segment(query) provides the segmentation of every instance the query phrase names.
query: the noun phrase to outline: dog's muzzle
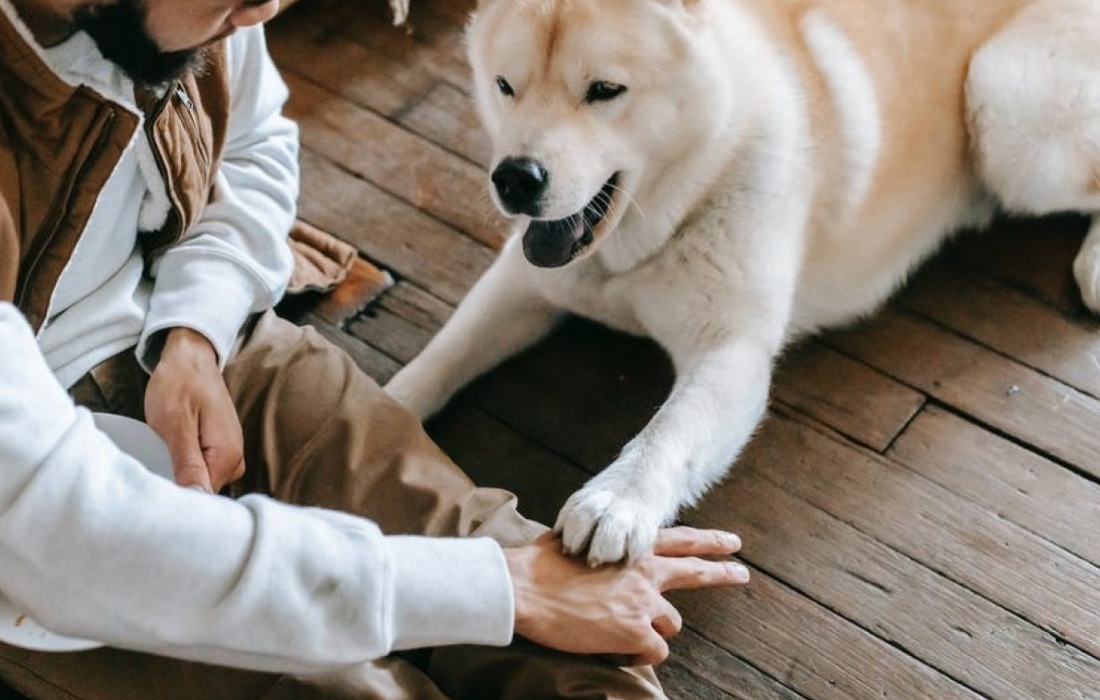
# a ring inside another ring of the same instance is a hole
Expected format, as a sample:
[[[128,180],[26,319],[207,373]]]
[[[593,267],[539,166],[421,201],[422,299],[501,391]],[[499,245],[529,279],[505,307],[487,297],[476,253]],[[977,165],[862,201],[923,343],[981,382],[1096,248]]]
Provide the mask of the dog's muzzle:
[[[570,262],[587,249],[595,241],[594,230],[609,212],[620,174],[615,173],[608,179],[595,196],[582,210],[565,218],[553,220],[532,220],[523,236],[523,251],[528,261],[539,267],[560,267]]]

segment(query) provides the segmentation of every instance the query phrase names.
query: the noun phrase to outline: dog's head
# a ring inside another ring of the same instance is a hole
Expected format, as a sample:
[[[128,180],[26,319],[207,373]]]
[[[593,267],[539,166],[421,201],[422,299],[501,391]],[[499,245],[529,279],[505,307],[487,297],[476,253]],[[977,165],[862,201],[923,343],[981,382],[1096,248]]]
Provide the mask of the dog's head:
[[[646,202],[662,174],[689,151],[700,148],[716,117],[708,107],[707,93],[721,77],[722,68],[698,38],[706,19],[700,9],[706,0],[482,0],[468,28],[467,40],[479,111],[494,144],[490,189],[496,205],[508,216],[525,217],[524,252],[531,264],[556,268],[593,252],[634,206],[638,216],[646,216]]]

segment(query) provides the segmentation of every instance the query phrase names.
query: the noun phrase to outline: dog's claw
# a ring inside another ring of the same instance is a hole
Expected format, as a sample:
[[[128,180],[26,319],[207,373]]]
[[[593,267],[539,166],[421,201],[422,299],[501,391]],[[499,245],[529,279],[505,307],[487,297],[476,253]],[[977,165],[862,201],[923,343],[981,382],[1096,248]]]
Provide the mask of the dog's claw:
[[[564,552],[573,555],[585,555],[589,566],[638,558],[651,551],[663,518],[637,496],[617,494],[607,490],[586,488],[572,495],[559,514],[555,528],[562,536]]]

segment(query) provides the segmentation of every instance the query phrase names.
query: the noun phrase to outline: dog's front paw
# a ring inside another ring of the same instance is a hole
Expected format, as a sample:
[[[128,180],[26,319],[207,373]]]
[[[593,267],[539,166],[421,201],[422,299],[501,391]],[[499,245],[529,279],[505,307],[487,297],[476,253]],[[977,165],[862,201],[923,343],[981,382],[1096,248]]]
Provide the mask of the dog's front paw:
[[[665,519],[665,514],[637,493],[621,493],[597,486],[587,486],[571,496],[560,511],[554,530],[561,534],[565,551],[570,554],[581,555],[587,551],[587,561],[592,567],[606,562],[613,562],[641,557],[652,550],[658,530]]]
[[[1090,235],[1079,252],[1074,263],[1074,274],[1084,303],[1094,314],[1100,314],[1100,239],[1094,240],[1096,236]]]

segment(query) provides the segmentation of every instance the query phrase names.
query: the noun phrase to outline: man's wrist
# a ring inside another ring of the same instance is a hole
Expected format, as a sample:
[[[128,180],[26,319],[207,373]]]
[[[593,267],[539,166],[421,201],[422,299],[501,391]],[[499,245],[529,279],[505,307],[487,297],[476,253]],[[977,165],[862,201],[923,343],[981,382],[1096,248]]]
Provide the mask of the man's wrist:
[[[198,364],[210,363],[217,367],[218,359],[217,352],[213,344],[204,334],[187,327],[174,327],[164,332],[159,359],[175,362],[181,360]]]
[[[513,593],[514,621],[513,627],[516,634],[522,635],[530,619],[530,603],[527,590],[531,580],[530,552],[528,547],[512,547],[502,549],[510,577]]]

